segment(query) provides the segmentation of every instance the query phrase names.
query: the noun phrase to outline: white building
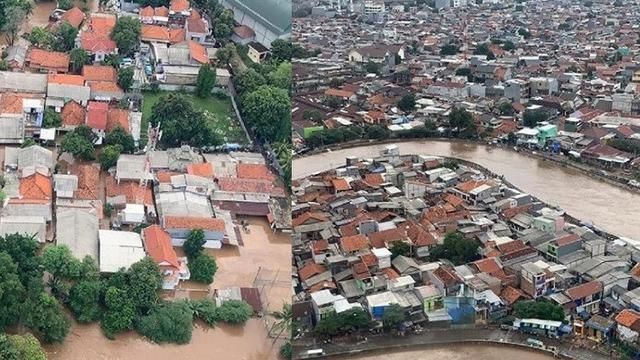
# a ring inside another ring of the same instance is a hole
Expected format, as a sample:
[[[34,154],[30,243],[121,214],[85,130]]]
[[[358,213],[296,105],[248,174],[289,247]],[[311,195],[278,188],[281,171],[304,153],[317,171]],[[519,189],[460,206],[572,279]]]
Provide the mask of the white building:
[[[141,260],[146,256],[140,235],[134,232],[107,230],[99,230],[99,255],[100,259],[99,263],[101,272],[113,273],[122,268],[128,269],[133,264]]]

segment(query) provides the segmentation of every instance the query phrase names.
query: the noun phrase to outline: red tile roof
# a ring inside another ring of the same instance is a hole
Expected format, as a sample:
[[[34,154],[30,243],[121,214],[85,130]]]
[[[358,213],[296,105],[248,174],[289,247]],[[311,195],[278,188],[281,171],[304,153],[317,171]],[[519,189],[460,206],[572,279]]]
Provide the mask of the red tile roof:
[[[117,82],[117,74],[116,70],[112,66],[92,65],[85,65],[82,70],[82,74],[87,81],[106,81]]]
[[[36,172],[31,175],[20,179],[19,191],[21,199],[30,200],[51,200],[53,191],[51,178]]]
[[[159,225],[155,224],[142,230],[142,236],[145,249],[148,255],[155,260],[156,263],[160,264],[167,263],[174,268],[179,269],[179,262],[175,251],[172,246],[172,241],[170,236]]]
[[[171,0],[169,10],[175,12],[182,12],[190,9],[190,4],[188,0]]]
[[[184,41],[185,37],[185,32],[184,28],[177,29],[169,28],[164,26],[154,25],[142,25],[141,30],[141,39],[147,41],[156,41],[169,43],[174,44]]]
[[[187,165],[186,170],[188,174],[197,176],[206,177],[212,177],[214,176],[214,172],[213,167],[211,163],[202,163],[198,164],[191,164]]]
[[[84,77],[80,75],[60,74],[49,74],[48,77],[48,83],[62,84],[69,85],[83,86],[85,81]]]
[[[73,172],[78,178],[78,187],[74,194],[74,198],[84,200],[97,200],[100,196],[98,189],[100,169],[96,166],[92,165],[84,164],[78,166]]]
[[[478,260],[474,262],[473,263],[479,271],[484,273],[491,274],[495,273],[501,270],[501,268],[497,261],[493,258],[488,258],[484,259]]]
[[[321,239],[322,240],[317,240],[312,242],[311,244],[313,252],[316,253],[324,252],[324,251],[328,250],[329,244],[327,240]]]
[[[285,196],[285,192],[283,188],[276,186],[273,181],[265,180],[244,179],[224,177],[218,178],[219,190],[225,191],[245,193],[260,193],[269,194],[275,196]]]
[[[526,298],[526,295],[520,290],[511,286],[506,286],[502,291],[500,294],[500,298],[504,300],[505,301],[507,305],[511,305],[515,303],[517,301],[522,298]]]
[[[89,101],[87,108],[87,125],[93,129],[106,130],[108,109],[108,104],[103,102]]]
[[[143,192],[142,200],[145,205],[150,206],[154,205],[152,193],[150,187],[146,187],[146,189],[141,188],[139,182],[135,181],[122,181],[118,184],[116,180],[113,176],[109,176],[105,179],[106,187],[106,197],[113,197],[121,195],[125,196],[127,202],[132,204],[137,203],[141,192]]]
[[[575,301],[597,293],[601,292],[603,288],[601,282],[597,281],[591,281],[571,288],[566,290],[565,292],[570,299]]]
[[[640,329],[640,313],[630,309],[624,309],[615,317],[615,321],[619,324],[623,326],[631,329],[637,331]]]
[[[295,227],[306,224],[311,220],[311,223],[324,222],[329,221],[329,220],[325,215],[318,213],[308,212],[306,212],[293,219],[292,222],[293,227]]]
[[[116,127],[120,127],[124,129],[129,134],[129,111],[125,109],[113,108],[109,108],[107,118],[106,131],[109,132],[116,128]]]
[[[369,173],[365,175],[364,180],[367,184],[371,186],[376,187],[385,182],[384,178],[381,174]]]
[[[331,182],[336,191],[346,191],[351,189],[351,188],[348,182],[343,178],[336,178],[331,180]]]
[[[60,72],[64,73],[68,71],[70,58],[68,54],[60,52],[47,51],[42,49],[32,48],[29,53],[28,60],[31,68],[38,69],[44,69],[44,70]]]
[[[255,36],[255,32],[249,27],[245,25],[241,25],[234,28],[234,34],[240,38],[243,39],[247,39],[251,38]]]
[[[572,233],[573,234],[568,234],[556,239],[556,241],[555,241],[558,246],[562,246],[570,244],[579,240],[581,238],[577,235]]]
[[[85,14],[77,7],[73,7],[65,12],[62,16],[61,19],[62,21],[66,21],[71,25],[77,29],[85,18]]]
[[[356,235],[348,236],[340,238],[340,245],[343,251],[348,253],[369,248],[369,242],[367,239],[367,237],[361,234]]]
[[[268,180],[272,181],[275,179],[275,175],[273,175],[267,166],[263,164],[247,164],[241,163],[237,165],[237,177],[243,179],[249,179]]]
[[[90,53],[102,52],[106,53],[110,53],[115,52],[117,48],[117,44],[107,35],[103,32],[91,31],[87,31],[81,34],[81,48],[85,50]]]
[[[212,231],[225,232],[225,224],[224,220],[217,218],[189,217],[185,216],[164,216],[164,225],[165,229],[201,229],[207,231]]]
[[[369,240],[372,247],[377,248],[382,248],[386,247],[386,244],[390,244],[391,242],[404,240],[406,237],[405,233],[401,229],[395,228],[371,233],[370,232],[367,236]]]
[[[326,267],[320,264],[316,264],[315,262],[310,262],[305,265],[298,270],[298,273],[301,280],[305,281],[314,276],[322,273],[326,271]]]
[[[81,125],[85,123],[86,116],[86,112],[84,107],[73,100],[66,103],[62,109],[61,113],[62,121],[63,126],[77,126]]]
[[[207,64],[209,61],[208,54],[206,48],[200,44],[194,41],[190,40],[189,43],[189,49],[191,58],[197,62],[201,64]]]

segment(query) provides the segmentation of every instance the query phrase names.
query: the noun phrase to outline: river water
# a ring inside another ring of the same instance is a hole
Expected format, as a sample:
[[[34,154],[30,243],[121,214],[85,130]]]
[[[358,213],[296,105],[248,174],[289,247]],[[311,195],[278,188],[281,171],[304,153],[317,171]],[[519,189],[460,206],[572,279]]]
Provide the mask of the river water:
[[[460,346],[432,347],[421,350],[412,350],[400,352],[375,352],[370,354],[358,356],[352,356],[336,359],[365,360],[447,360],[466,360],[470,359],[475,360],[515,359],[524,360],[552,360],[552,356],[527,350],[500,346],[476,345],[458,345]]]
[[[428,141],[412,141],[398,143],[401,154],[419,154],[457,157],[477,163],[497,173],[505,176],[507,180],[527,192],[550,204],[559,206],[575,217],[592,222],[597,226],[616,235],[640,239],[640,222],[636,220],[640,210],[640,194],[633,193],[590,177],[579,171],[561,167],[555,164],[519,154],[509,150],[481,145],[458,142]],[[362,158],[375,158],[386,145],[368,145],[356,148],[332,151],[297,159],[293,163],[293,179],[299,179],[314,173],[345,165],[346,156],[356,156]]]
[[[102,334],[98,324],[84,325],[75,324],[66,340],[63,344],[46,347],[49,360],[139,360],[143,359],[164,360],[217,359],[242,360],[259,360],[276,359],[281,341],[273,342],[268,336],[264,319],[253,318],[243,326],[218,325],[212,329],[200,324],[194,329],[191,342],[186,345],[159,345],[150,343],[133,332],[119,335],[115,341],[109,340]],[[230,286],[250,287],[256,285],[263,289],[269,310],[280,309],[284,301],[291,302],[290,261],[290,237],[286,234],[273,234],[267,222],[262,218],[244,218],[249,221],[248,232],[243,234],[244,246],[236,248],[229,247],[209,252],[216,257],[218,268],[212,288],[222,288]],[[187,283],[181,286],[186,290],[176,295],[197,298],[207,295],[205,287]]]

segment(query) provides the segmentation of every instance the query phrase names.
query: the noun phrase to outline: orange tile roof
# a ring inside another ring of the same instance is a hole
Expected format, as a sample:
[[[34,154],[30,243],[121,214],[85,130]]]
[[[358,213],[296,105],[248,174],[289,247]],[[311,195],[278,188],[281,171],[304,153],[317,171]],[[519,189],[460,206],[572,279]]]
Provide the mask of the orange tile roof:
[[[105,34],[110,36],[111,30],[116,26],[116,17],[111,15],[105,16],[107,14],[92,14],[90,18],[90,28],[93,32]]]
[[[77,29],[85,18],[85,16],[84,12],[77,7],[73,7],[65,12],[62,16],[61,19],[62,21],[66,21],[71,25]]]
[[[150,187],[146,187],[146,189],[142,190],[138,181],[122,181],[118,184],[116,180],[113,176],[107,176],[105,181],[106,187],[106,197],[113,197],[121,195],[125,195],[127,203],[137,203],[140,192],[144,190],[143,203],[148,206],[153,206],[154,203]]]
[[[413,221],[408,221],[407,226],[407,236],[413,242],[414,246],[420,247],[427,246],[432,246],[437,244],[436,238],[424,228],[420,225]]]
[[[62,109],[61,114],[63,126],[77,126],[81,125],[85,123],[86,113],[85,108],[73,100],[66,103]]]
[[[397,228],[393,229],[389,229],[381,231],[370,233],[367,236],[372,247],[377,248],[384,248],[388,244],[395,241],[400,241],[406,239],[406,234],[401,230]]]
[[[392,280],[397,278],[400,277],[400,274],[392,268],[386,268],[382,270],[383,274],[386,275],[386,276],[388,280]]]
[[[182,12],[190,9],[190,4],[188,0],[171,0],[170,3],[170,10],[174,12]]]
[[[74,198],[82,200],[97,200],[100,198],[98,189],[100,169],[96,166],[92,165],[84,164],[78,166],[73,172],[78,178],[78,187],[74,194]]]
[[[183,216],[164,216],[164,227],[167,229],[201,229],[207,231],[212,231],[225,232],[225,224],[224,220],[217,218],[191,217]]]
[[[473,263],[479,271],[484,273],[491,274],[498,272],[501,268],[497,261],[493,258],[487,258],[479,260],[478,260]]]
[[[354,95],[354,93],[350,91],[341,90],[339,89],[330,88],[326,90],[325,91],[324,95],[327,96],[337,97],[342,98],[349,98]]]
[[[465,182],[464,182],[457,185],[456,186],[457,189],[463,192],[467,193],[480,186],[486,183],[483,181],[470,180]]]
[[[139,13],[140,17],[153,17],[155,13],[155,12],[154,8],[150,6],[146,6],[146,7],[140,9]]]
[[[110,32],[87,31],[81,34],[81,48],[91,53],[96,52],[102,52],[109,53],[113,52],[117,49],[117,45],[109,36],[104,34],[110,34]]]
[[[361,255],[360,257],[363,263],[369,267],[371,267],[378,264],[378,260],[376,256],[372,253],[368,253],[368,254]]]
[[[320,264],[317,264],[313,262],[310,262],[305,265],[298,270],[298,273],[301,280],[305,281],[314,276],[322,273],[326,271],[326,267]]]
[[[88,81],[87,84],[90,88],[92,92],[98,91],[103,92],[111,92],[118,93],[123,91],[118,85],[117,83],[108,81]]]
[[[511,305],[513,304],[520,299],[526,297],[526,295],[520,290],[511,286],[507,286],[501,291],[500,295],[500,299],[501,298],[505,301],[507,305]]]
[[[121,127],[129,134],[129,111],[125,109],[115,108],[109,108],[107,116],[106,132],[110,132],[117,127]]]
[[[222,191],[226,191],[244,193],[263,193],[275,196],[285,196],[285,192],[283,188],[276,186],[273,181],[266,180],[244,179],[236,178],[222,177],[218,179],[218,186]]]
[[[48,77],[48,83],[62,84],[69,85],[83,86],[85,81],[84,77],[80,75],[60,74],[49,74]]]
[[[624,309],[615,317],[615,321],[619,324],[628,328],[637,330],[640,326],[640,313],[630,309]]]
[[[340,245],[343,251],[348,253],[369,248],[369,242],[366,236],[361,234],[356,235],[348,236],[340,238]]]
[[[159,264],[166,263],[177,269],[179,268],[179,262],[175,251],[172,246],[172,241],[170,235],[163,230],[159,225],[155,224],[142,230],[143,243],[147,254]]]
[[[20,179],[19,192],[22,199],[31,200],[51,200],[53,191],[51,178],[40,173],[35,173],[31,175]]]
[[[591,281],[571,288],[566,290],[565,292],[571,300],[578,300],[597,293],[602,291],[602,283],[598,281]]]
[[[213,167],[211,163],[202,163],[198,164],[191,164],[187,165],[186,170],[188,174],[197,176],[208,177],[212,177],[214,176],[214,172]]]
[[[321,240],[317,240],[312,242],[312,250],[316,253],[322,252],[328,250],[329,245],[328,240],[322,239]]]
[[[359,280],[366,279],[370,277],[371,277],[371,275],[367,266],[363,261],[359,261],[357,262],[352,264],[352,271],[354,279]]]
[[[175,175],[179,175],[182,173],[170,171],[158,171],[156,174],[157,180],[161,183],[170,183],[171,181],[171,177]]]
[[[63,72],[67,72],[69,67],[69,54],[58,52],[48,51],[36,48],[32,48],[29,53],[28,58],[31,67],[37,69],[43,69],[52,71]]]
[[[19,95],[12,94],[8,94],[0,94],[0,113],[15,114],[20,114],[24,111],[23,104],[23,97]]]
[[[292,225],[295,227],[306,224],[309,220],[313,220],[312,224],[313,223],[330,221],[329,220],[325,215],[318,213],[309,212],[305,212],[292,220]]]
[[[169,10],[167,7],[163,6],[162,6],[154,9],[154,14],[155,16],[164,17],[168,17],[169,15]]]
[[[447,194],[444,198],[445,201],[450,204],[454,207],[457,207],[463,204],[464,202],[464,200],[460,198],[453,194]]]
[[[263,164],[249,164],[241,163],[236,166],[237,174],[237,178],[247,179],[270,180],[274,180],[275,176],[271,172],[267,166]]]
[[[376,187],[385,182],[383,177],[382,174],[367,173],[365,176],[364,180],[368,185]]]
[[[117,82],[117,74],[116,69],[110,66],[94,65],[85,65],[82,70],[82,76],[88,81],[106,81]]]
[[[336,191],[346,191],[351,189],[351,188],[348,182],[343,178],[335,178],[337,179],[332,179],[331,182]]]
[[[177,29],[169,28],[165,26],[153,25],[145,25],[147,24],[141,26],[141,39],[148,41],[155,41],[166,42],[174,44],[184,41],[186,34],[184,28]]]
[[[200,44],[194,41],[190,40],[189,43],[190,56],[197,62],[201,64],[206,64],[210,61],[209,60],[206,48]]]

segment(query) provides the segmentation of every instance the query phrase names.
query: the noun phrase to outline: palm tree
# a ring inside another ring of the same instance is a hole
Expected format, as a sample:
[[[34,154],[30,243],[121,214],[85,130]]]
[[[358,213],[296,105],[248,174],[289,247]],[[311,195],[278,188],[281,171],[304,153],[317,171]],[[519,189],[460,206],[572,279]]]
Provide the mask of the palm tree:
[[[283,332],[291,333],[293,320],[292,319],[292,304],[284,303],[281,310],[271,312],[270,314],[276,321],[269,332],[273,331],[273,332],[278,334],[275,339],[279,338]]]

